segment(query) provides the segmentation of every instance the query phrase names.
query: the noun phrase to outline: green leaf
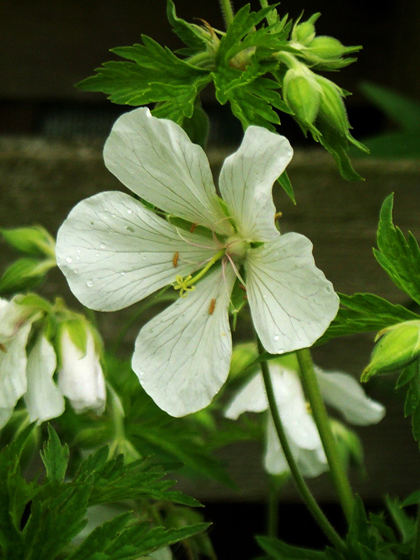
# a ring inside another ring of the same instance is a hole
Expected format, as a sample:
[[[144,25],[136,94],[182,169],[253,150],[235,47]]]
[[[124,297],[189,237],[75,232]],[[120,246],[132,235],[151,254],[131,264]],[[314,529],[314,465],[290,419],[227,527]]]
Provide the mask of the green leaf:
[[[419,315],[412,312],[400,305],[393,304],[382,298],[373,294],[363,293],[358,293],[351,296],[339,294],[341,306],[336,317],[322,337],[315,343],[319,345],[337,337],[364,332],[379,331],[387,327],[401,322],[420,319]]]
[[[407,367],[403,369],[397,380],[395,388],[399,389],[411,381],[414,377],[414,376],[418,374],[418,362],[416,361],[407,366]]]
[[[187,63],[179,58],[167,48],[163,48],[157,42],[146,36],[142,35],[143,44],[136,44],[132,46],[114,48],[112,52],[132,62],[113,61],[105,63],[97,69],[95,75],[80,82],[77,86],[84,91],[98,91],[107,94],[110,100],[115,103],[137,106],[152,103],[163,103],[163,108],[157,111],[157,116],[165,116],[181,123],[184,116],[190,118],[193,113],[195,99],[199,92],[211,79],[209,71],[198,68]]]
[[[40,226],[34,226],[32,227],[27,227],[7,229],[0,229],[0,233],[6,242],[16,249],[24,253],[34,256],[44,256],[55,257],[55,241],[47,231],[46,229]]]
[[[394,226],[392,217],[393,201],[393,193],[384,202],[381,209],[379,225],[377,235],[377,241],[379,250],[374,250],[375,258],[397,286],[414,300],[420,304],[420,248],[414,236],[409,231],[407,240],[399,228]]]
[[[49,270],[56,266],[55,259],[41,260],[29,258],[20,258],[7,268],[0,279],[0,294],[7,294],[24,290],[31,289],[39,285]]]
[[[255,536],[256,540],[263,550],[269,554],[272,558],[280,560],[326,560],[325,552],[291,546],[273,537],[259,536]]]
[[[201,146],[204,150],[206,149],[209,130],[209,119],[203,108],[196,103],[193,114],[191,118],[185,118],[183,122],[183,128],[187,133],[191,141]]]
[[[62,445],[57,434],[52,426],[49,423],[48,430],[49,439],[44,446],[44,451],[40,454],[45,467],[47,476],[50,481],[54,481],[63,482],[67,468],[69,456],[69,450],[66,444]]]
[[[407,543],[413,539],[415,531],[415,520],[408,516],[402,508],[403,504],[397,499],[393,499],[386,495],[385,502],[389,512],[397,528],[401,535],[403,543]]]
[[[420,490],[418,490],[409,495],[406,499],[402,501],[401,506],[401,507],[405,507],[413,505],[420,504]]]
[[[187,45],[194,51],[202,51],[206,49],[207,44],[200,29],[197,25],[191,24],[182,19],[177,16],[175,6],[172,0],[167,0],[167,16],[169,21],[173,28],[173,32]]]
[[[284,171],[281,176],[277,179],[278,182],[281,186],[294,204],[296,205],[296,201],[292,184],[286,171]]]

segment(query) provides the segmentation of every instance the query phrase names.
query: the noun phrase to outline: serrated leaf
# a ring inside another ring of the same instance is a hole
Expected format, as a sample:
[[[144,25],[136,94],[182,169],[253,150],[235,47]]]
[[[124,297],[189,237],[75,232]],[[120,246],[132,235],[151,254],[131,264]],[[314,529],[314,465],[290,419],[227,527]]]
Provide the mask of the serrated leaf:
[[[375,256],[379,263],[396,285],[418,303],[420,303],[420,249],[416,240],[413,235],[409,232],[407,241],[401,230],[393,224],[392,212],[393,208],[393,193],[386,198],[381,208],[379,225],[377,235],[377,241],[379,250],[374,250]]]
[[[46,473],[49,480],[54,481],[63,482],[67,468],[69,456],[69,450],[66,444],[62,445],[58,436],[53,427],[49,423],[48,430],[49,439],[44,445],[44,450],[40,455],[46,469]]]
[[[402,538],[402,542],[406,543],[412,540],[415,530],[415,520],[408,516],[406,512],[402,508],[402,503],[397,499],[393,499],[387,495],[385,501],[389,512]]]
[[[167,16],[168,20],[172,26],[174,33],[187,45],[194,51],[201,51],[206,49],[206,42],[197,25],[191,24],[182,19],[177,16],[175,6],[172,0],[167,0]]]
[[[401,322],[413,320],[419,320],[419,316],[400,305],[393,304],[382,298],[373,294],[363,293],[358,293],[351,296],[339,294],[341,306],[336,317],[322,337],[316,342],[317,346],[337,337],[364,332],[379,331],[387,327]]]
[[[273,537],[259,536],[255,536],[256,540],[263,550],[269,554],[273,558],[277,560],[325,560],[326,557],[324,552],[291,546]]]
[[[105,63],[97,69],[95,75],[77,84],[79,88],[85,91],[98,91],[107,94],[112,102],[136,106],[159,102],[168,103],[166,110],[166,115],[175,114],[178,123],[181,114],[191,117],[195,99],[199,91],[210,79],[209,71],[195,67],[180,59],[167,48],[162,47],[149,37],[142,35],[143,44],[136,44],[132,46],[114,48],[112,52],[133,62],[123,62],[113,61]]]

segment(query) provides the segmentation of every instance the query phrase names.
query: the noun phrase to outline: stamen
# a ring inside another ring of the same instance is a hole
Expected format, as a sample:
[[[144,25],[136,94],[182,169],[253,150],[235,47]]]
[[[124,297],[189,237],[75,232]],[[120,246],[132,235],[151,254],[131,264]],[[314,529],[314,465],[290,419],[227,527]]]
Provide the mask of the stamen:
[[[179,254],[179,252],[175,252],[173,259],[173,266],[176,267],[178,266]]]
[[[7,353],[7,349],[6,349],[5,345],[1,344],[0,345],[0,350],[5,353]]]
[[[194,290],[195,288],[194,284],[203,277],[212,266],[225,255],[225,250],[221,250],[212,257],[205,267],[194,276],[190,275],[185,278],[177,275],[174,285],[174,289],[180,291],[180,296],[185,298],[188,292]]]

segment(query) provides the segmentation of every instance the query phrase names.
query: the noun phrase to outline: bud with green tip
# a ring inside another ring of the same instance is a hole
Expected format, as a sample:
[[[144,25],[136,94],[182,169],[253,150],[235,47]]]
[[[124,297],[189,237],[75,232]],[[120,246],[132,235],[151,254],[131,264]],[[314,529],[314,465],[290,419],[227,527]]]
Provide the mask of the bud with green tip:
[[[55,239],[50,235],[46,229],[41,226],[33,226],[31,227],[25,227],[6,229],[0,229],[0,232],[6,242],[16,249],[23,253],[35,256],[45,256],[55,258]]]
[[[315,37],[315,25],[316,20],[320,17],[321,13],[315,13],[306,21],[301,23],[297,22],[294,27],[292,31],[292,41],[299,43],[304,46],[309,45]]]
[[[77,413],[93,410],[98,414],[102,413],[105,407],[106,395],[105,382],[100,360],[100,345],[98,339],[99,335],[94,329],[84,318],[80,317],[60,323],[57,340],[59,360],[58,375],[58,385],[63,395],[67,397]]]
[[[338,40],[329,36],[318,36],[313,39],[309,45],[309,50],[311,54],[316,55],[320,59],[327,59],[325,60],[341,58],[343,55],[360,50],[361,46],[346,47]]]
[[[372,353],[371,360],[369,364],[362,373],[361,380],[364,382],[376,374],[392,373],[405,367],[411,363],[420,356],[420,320],[415,320],[402,323],[389,327],[379,332],[376,338],[377,343]]]
[[[303,127],[310,127],[315,121],[319,112],[321,96],[321,88],[317,82],[315,74],[308,69],[305,65],[301,64],[292,68],[286,72],[283,83],[283,93],[285,101]]]

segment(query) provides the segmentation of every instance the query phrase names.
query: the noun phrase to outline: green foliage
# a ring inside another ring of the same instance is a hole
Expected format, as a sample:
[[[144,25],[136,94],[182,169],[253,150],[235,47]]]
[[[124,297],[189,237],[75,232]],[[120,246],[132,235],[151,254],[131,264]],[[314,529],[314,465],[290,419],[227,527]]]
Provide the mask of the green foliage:
[[[384,158],[407,158],[418,159],[420,156],[420,104],[400,94],[388,89],[369,82],[365,82],[361,84],[360,88],[369,100],[380,109],[392,120],[398,125],[399,131],[395,132],[385,133],[366,139],[365,143],[373,156]]]
[[[350,180],[359,180],[360,176],[352,168],[347,152],[350,143],[361,149],[366,149],[351,136],[349,124],[342,99],[345,93],[332,82],[313,73],[318,70],[337,70],[356,60],[343,57],[361,47],[345,47],[332,37],[316,37],[314,24],[319,14],[293,28],[293,22],[286,16],[281,19],[275,9],[277,4],[252,12],[248,3],[238,11],[225,33],[214,30],[208,23],[202,26],[189,23],[178,17],[172,0],[167,1],[167,16],[174,32],[187,46],[174,53],[161,46],[148,36],[142,35],[142,44],[115,48],[111,52],[127,60],[105,62],[95,74],[76,85],[84,91],[104,92],[113,103],[137,106],[155,103],[154,116],[171,119],[184,127],[192,139],[204,146],[202,134],[197,137],[192,133],[203,116],[195,108],[201,91],[210,82],[214,83],[217,101],[222,104],[229,103],[232,111],[245,128],[253,124],[275,131],[280,122],[279,112],[291,113],[306,133],[309,129],[316,141],[321,143],[333,156],[343,177]],[[316,90],[309,92],[309,99],[318,98],[315,124],[308,126],[300,121],[299,115],[282,97],[283,79],[288,67],[304,67],[313,77]],[[279,181],[290,198],[295,201],[290,182],[285,175]],[[309,24],[310,34],[302,32]]]
[[[257,536],[256,539],[261,548],[271,556],[269,557],[278,560],[325,560],[326,557],[325,552],[312,550],[298,547],[291,546],[273,537]]]
[[[409,231],[407,240],[399,228],[394,226],[392,217],[393,201],[393,196],[392,194],[387,197],[382,206],[380,214],[380,219],[377,236],[378,250],[374,249],[374,253],[377,260],[382,267],[396,285],[416,302],[420,304],[420,248],[414,236]]]
[[[357,293],[351,296],[339,294],[341,306],[337,315],[325,333],[315,344],[319,345],[337,337],[364,332],[377,331],[402,322],[414,320],[419,320],[420,316],[412,312],[400,305],[393,304],[382,298],[373,294],[363,293]]]
[[[68,446],[62,446],[54,430],[49,428],[49,440],[42,455],[47,475],[43,483],[25,481],[20,472],[20,456],[26,440],[34,426],[30,426],[20,434],[15,441],[0,452],[0,474],[2,481],[0,488],[0,558],[11,560],[26,560],[34,558],[49,560],[65,557],[75,560],[135,560],[148,553],[192,536],[206,529],[209,524],[201,523],[189,524],[182,527],[168,529],[145,522],[140,522],[129,511],[97,527],[78,547],[70,543],[85,526],[88,508],[95,504],[128,499],[173,501],[189,505],[198,505],[196,501],[180,493],[167,490],[173,483],[161,478],[166,474],[159,466],[143,459],[125,466],[121,456],[107,462],[108,448],[102,448],[82,462],[73,480],[65,481],[68,459]]]
[[[123,420],[126,444],[133,449],[138,456],[154,456],[164,463],[175,464],[185,474],[210,478],[230,487],[235,486],[220,461],[214,458],[212,448],[209,444],[211,435],[207,428],[203,429],[199,415],[191,415],[185,418],[175,419],[160,409],[144,391],[132,369],[130,363],[107,355],[105,365],[108,380],[121,401],[124,416]],[[73,446],[89,449],[98,445],[108,443],[113,444],[114,436],[114,418],[110,409],[102,416],[93,418],[75,414],[69,407],[59,421],[61,429],[65,435],[66,441],[72,442]]]

